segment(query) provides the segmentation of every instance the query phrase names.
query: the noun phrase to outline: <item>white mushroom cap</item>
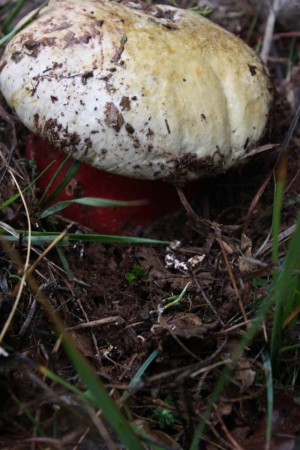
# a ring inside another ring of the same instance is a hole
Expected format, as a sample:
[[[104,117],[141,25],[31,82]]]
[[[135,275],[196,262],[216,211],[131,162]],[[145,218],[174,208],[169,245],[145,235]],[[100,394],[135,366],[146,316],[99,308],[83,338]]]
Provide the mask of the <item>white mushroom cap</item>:
[[[50,0],[49,5],[42,10],[37,19],[16,35],[6,48],[1,65],[0,86],[7,101],[27,127],[55,146],[63,149],[77,159],[106,171],[137,178],[185,181],[221,172],[237,164],[239,160],[261,138],[266,124],[272,97],[269,79],[258,56],[238,38],[196,13],[161,5],[142,8],[134,3],[120,3],[108,0]]]

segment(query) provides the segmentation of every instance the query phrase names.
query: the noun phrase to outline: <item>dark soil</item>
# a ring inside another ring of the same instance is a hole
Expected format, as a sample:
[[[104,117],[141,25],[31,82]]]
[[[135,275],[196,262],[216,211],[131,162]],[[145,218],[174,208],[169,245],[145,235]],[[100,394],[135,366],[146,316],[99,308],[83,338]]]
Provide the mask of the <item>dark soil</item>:
[[[256,307],[268,289],[271,270],[270,240],[255,257],[270,232],[274,189],[274,170],[281,146],[252,157],[250,163],[241,169],[204,182],[198,197],[191,205],[194,215],[186,204],[177,212],[158,221],[140,232],[139,236],[177,242],[175,246],[157,245],[75,243],[61,250],[69,266],[64,266],[56,250],[52,250],[35,269],[34,277],[40,289],[44,292],[70,332],[76,344],[118,401],[139,369],[151,354],[158,350],[158,354],[130,394],[124,413],[164,447],[188,449],[192,441],[195,426],[199,423],[221,372],[247,326],[246,320],[252,318]],[[52,323],[27,285],[4,343],[8,356],[0,356],[0,449],[52,448],[93,449],[108,448],[100,431],[104,425],[90,419],[96,412],[81,407],[76,397],[58,384],[45,379],[39,371],[39,365],[46,366],[55,373],[79,387],[81,383],[62,349]],[[214,409],[199,448],[210,450],[219,448],[262,449],[265,441],[266,399],[261,353],[267,347],[268,321],[241,357],[231,378]],[[277,91],[271,124],[262,144],[283,144],[295,111],[291,93],[299,80],[299,36],[274,40],[269,66]],[[27,133],[2,100],[0,113],[1,151],[8,164],[2,167],[0,191],[2,203],[17,192],[7,169],[11,168],[22,188],[28,185],[32,177],[32,168],[24,158],[24,145]],[[290,389],[279,387],[289,376],[298,361],[289,361],[282,369],[275,391],[273,450],[298,448],[296,435],[300,432],[299,411],[293,399],[296,393]],[[300,168],[299,151],[300,135],[295,131],[288,146],[288,171],[283,209],[281,231],[288,231],[295,221],[299,208]],[[222,0],[210,18],[245,39],[253,19],[253,11],[246,1],[237,2]],[[11,310],[20,271],[13,262],[11,251],[5,246],[1,252],[0,293],[1,323],[3,327]],[[22,202],[18,199],[0,212],[1,227],[26,230],[28,228]],[[39,224],[36,219],[37,195],[33,187],[26,192],[26,200],[32,219],[33,229],[63,230],[67,223],[61,218],[55,222]],[[163,300],[180,294],[186,286],[186,292],[180,302],[162,312]],[[294,45],[293,84],[286,78],[288,53]],[[264,22],[257,24],[250,41],[254,46],[264,33]],[[21,238],[14,248],[25,259],[26,247]],[[125,276],[140,267],[135,280],[129,282]],[[32,262],[38,257],[41,247],[32,250]],[[74,224],[69,231],[87,231]],[[287,250],[284,243],[280,248],[283,257]],[[42,427],[44,434],[40,435],[37,423]],[[294,386],[299,393],[299,378]]]

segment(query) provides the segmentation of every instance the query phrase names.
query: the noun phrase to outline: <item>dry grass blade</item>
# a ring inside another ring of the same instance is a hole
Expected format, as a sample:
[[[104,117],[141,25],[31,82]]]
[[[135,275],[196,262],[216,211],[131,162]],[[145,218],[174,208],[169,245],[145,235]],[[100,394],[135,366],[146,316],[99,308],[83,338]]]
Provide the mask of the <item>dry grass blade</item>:
[[[210,300],[206,294],[199,281],[195,275],[193,275],[193,278],[198,290],[199,290],[200,293],[204,300],[211,310],[213,314],[217,319],[220,323],[222,325],[224,325],[224,322],[221,317],[216,308],[215,308]]]
[[[102,325],[114,323],[119,324],[124,322],[124,318],[123,320],[121,316],[111,316],[113,317],[108,317],[103,319],[99,319],[92,321],[87,322],[85,323],[81,323],[75,326],[69,327],[68,326],[67,330],[75,330],[89,328],[98,327]]]
[[[187,199],[181,187],[177,185],[176,188],[178,195],[180,199],[181,203],[186,211],[189,217],[196,222],[198,222],[201,220],[194,210],[193,209]]]
[[[216,235],[216,239],[219,244],[224,260],[231,282],[237,297],[241,313],[245,322],[248,320],[247,316],[237,285],[233,272],[232,268],[228,259],[227,255],[222,238],[221,233],[218,227],[215,227]]]
[[[214,405],[214,409],[219,421],[221,425],[222,430],[223,430],[225,435],[232,446],[232,450],[244,450],[244,448],[240,446],[229,431],[220,413],[217,405]]]
[[[280,3],[280,0],[273,0],[273,2],[270,6],[269,15],[266,24],[264,37],[263,42],[263,44],[260,56],[264,62],[267,62],[270,53],[271,45],[273,37],[275,23],[276,19],[276,15],[278,11]]]
[[[243,233],[246,233],[249,226],[249,223],[255,209],[268,184],[271,178],[272,173],[270,173],[266,178],[256,193],[252,200],[245,219],[243,227]]]
[[[58,243],[65,237],[68,232],[69,228],[73,225],[71,223],[63,232],[56,237],[54,241],[50,243],[48,247],[40,254],[35,262],[25,270],[25,278],[31,274],[32,274],[38,265],[53,248],[55,248]],[[15,289],[14,289],[13,293],[14,295],[16,291],[19,287],[19,285],[16,285]]]
[[[291,236],[292,236],[295,231],[296,227],[295,225],[291,225],[291,226],[284,230],[279,233],[278,238],[278,242],[280,243],[284,241]],[[260,253],[262,255],[268,252],[273,246],[273,242],[272,240],[267,244],[265,246]]]
[[[242,158],[241,156],[241,160],[248,159],[246,158],[251,158],[252,156],[260,154],[277,148],[277,149],[281,146],[278,144],[267,144],[262,146],[261,146],[254,149],[250,151],[245,155]]]
[[[10,177],[11,176],[18,190],[26,213],[28,230],[28,243],[26,257],[24,265],[23,272],[20,282],[17,287],[15,291],[16,297],[12,308],[8,318],[0,334],[0,346],[2,342],[6,333],[10,326],[17,309],[22,293],[26,280],[26,273],[28,269],[30,261],[31,243],[31,224],[30,217],[26,202],[21,189],[14,175],[9,168]]]

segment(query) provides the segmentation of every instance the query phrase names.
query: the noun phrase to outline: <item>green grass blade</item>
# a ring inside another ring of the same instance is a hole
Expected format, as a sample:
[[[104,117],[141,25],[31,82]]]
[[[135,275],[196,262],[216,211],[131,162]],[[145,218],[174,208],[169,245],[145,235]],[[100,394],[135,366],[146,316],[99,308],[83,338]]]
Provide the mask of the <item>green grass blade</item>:
[[[280,167],[275,188],[272,224],[272,237],[273,241],[272,252],[272,261],[275,267],[273,276],[275,284],[276,284],[278,276],[278,266],[279,244],[279,238],[281,218],[281,214],[283,199],[286,172],[286,168],[283,167],[282,170]],[[283,160],[281,164],[286,164]]]
[[[279,162],[275,189],[273,209],[272,228],[272,237],[273,241],[272,252],[272,261],[274,265],[273,276],[273,286],[275,305],[275,312],[272,332],[270,353],[274,371],[277,371],[279,362],[278,358],[279,352],[282,346],[282,324],[284,320],[283,317],[283,299],[279,294],[278,284],[279,274],[279,262],[278,258],[279,254],[279,238],[281,218],[281,213],[283,200],[284,188],[287,170],[287,162],[286,157],[284,154]]]
[[[297,287],[298,286],[299,274],[295,274],[295,271],[300,269],[300,212],[298,216],[295,230],[291,238],[288,248],[288,250],[278,282],[279,285],[278,288],[279,295],[282,296],[288,291],[292,283],[292,279],[295,278],[295,282],[297,283],[295,287],[295,298],[292,298],[291,301],[286,303],[284,307],[284,321],[295,307],[299,306],[299,293]]]
[[[38,205],[48,204],[60,194],[66,186],[67,186],[78,171],[81,164],[77,161],[70,160],[70,155],[68,155],[62,162],[57,169],[51,179],[41,197],[38,202]],[[67,169],[66,174],[64,174],[63,179],[58,185],[52,193],[48,197],[47,195],[52,186],[61,172],[69,161],[71,164]],[[56,161],[54,159],[53,163]]]
[[[63,378],[53,372],[44,366],[39,366],[39,371],[46,377],[62,386],[69,391],[77,395],[85,402],[90,403],[95,406],[100,406],[94,401],[94,397],[95,396],[91,395],[91,391],[84,392],[74,386]],[[135,383],[142,375],[159,353],[156,349],[147,359],[143,364],[134,377],[132,381],[135,379]],[[150,448],[156,449],[157,448],[161,449],[163,448],[161,444],[153,442],[150,438],[141,431],[143,430],[137,430],[141,435],[142,439],[146,441],[150,446]],[[135,450],[136,447],[127,447],[129,449],[133,448]]]
[[[84,197],[82,198],[76,199],[63,201],[56,203],[40,213],[39,216],[40,219],[44,219],[54,214],[59,212],[73,204],[80,204],[92,207],[127,207],[140,205],[145,203],[142,201],[123,201],[107,199],[98,198],[90,197]]]
[[[82,391],[75,386],[70,383],[60,376],[56,374],[45,366],[39,366],[38,368],[41,373],[50,380],[56,382],[70,392],[71,392],[79,396],[82,400],[90,402],[90,396],[86,394],[88,393]]]
[[[128,386],[129,389],[135,389],[135,388],[138,384],[141,378],[147,369],[154,360],[159,354],[159,350],[154,350],[149,356],[139,369],[137,371],[130,382]],[[123,402],[127,399],[129,395],[129,391],[125,391],[121,397],[121,401]]]
[[[171,245],[171,241],[165,241],[147,238],[114,235],[96,234],[67,233],[64,239],[62,239],[58,245],[69,245],[70,242],[87,242],[112,243],[135,244],[156,244]],[[31,235],[32,245],[45,245],[54,241],[61,233],[59,232],[48,232],[32,231]],[[4,230],[0,228],[0,235],[5,241],[17,243],[23,242],[27,244],[27,233],[20,230],[15,230],[17,235],[10,235]]]
[[[295,350],[300,349],[300,343],[298,344],[291,345],[284,347],[282,347],[281,352],[282,353],[289,351],[291,351]]]
[[[138,382],[139,382],[142,376],[150,365],[159,354],[159,352],[158,350],[154,350],[144,362],[142,365],[135,374],[128,386],[130,388],[134,388]]]
[[[48,0],[41,5],[41,6],[34,10],[27,16],[25,21],[21,21],[12,31],[0,39],[0,46],[2,46],[8,43],[17,33],[23,29],[37,17],[39,13],[48,3]]]
[[[272,362],[278,370],[279,359],[282,346],[282,342],[283,324],[290,314],[300,303],[300,295],[298,289],[299,282],[298,281],[299,274],[295,274],[296,269],[300,269],[300,213],[296,223],[296,227],[292,236],[288,247],[288,251],[280,275],[278,275],[274,289],[274,296],[276,304],[276,309],[271,340],[271,356]]]
[[[65,333],[62,337],[65,350],[76,371],[84,382],[97,407],[102,410],[104,416],[116,433],[123,444],[130,450],[143,450],[144,448],[133,430],[131,425],[123,416],[110,397],[102,383],[97,377],[95,373],[86,360],[72,343]]]
[[[265,450],[269,450],[270,449],[270,445],[272,434],[272,428],[273,410],[274,402],[273,387],[272,366],[271,361],[268,355],[267,354],[263,354],[263,364],[267,371],[266,383],[267,389],[267,415],[266,438],[266,443]]]
[[[25,187],[22,191],[23,194],[35,184],[38,179],[42,177],[47,170],[51,167],[54,162],[51,162],[33,181]],[[20,196],[19,192],[8,199],[0,205],[0,211],[11,204],[12,203],[20,197]]]
[[[56,246],[56,250],[61,261],[62,266],[66,273],[69,281],[73,281],[74,280],[74,276],[72,272],[68,261],[64,253],[62,248],[58,246]]]
[[[8,32],[12,25],[12,23],[25,4],[27,3],[27,0],[19,0],[13,9],[12,9],[7,18],[4,22],[2,26],[3,35],[4,34],[6,34]]]
[[[25,402],[21,402],[15,395],[13,395],[13,399],[18,405],[20,409],[27,418],[33,425],[37,431],[38,435],[41,436],[46,436],[46,434],[40,424],[38,420],[36,420],[35,416],[34,418],[30,411],[24,403]]]
[[[192,442],[189,450],[198,450],[201,439],[206,426],[206,424],[209,419],[213,409],[213,405],[217,402],[228,381],[236,363],[247,346],[249,345],[257,331],[261,326],[273,304],[273,298],[271,297],[264,300],[260,306],[255,317],[240,341],[237,345],[236,349],[233,353],[231,363],[224,368],[210,396],[207,408],[202,417],[201,421],[195,430]]]

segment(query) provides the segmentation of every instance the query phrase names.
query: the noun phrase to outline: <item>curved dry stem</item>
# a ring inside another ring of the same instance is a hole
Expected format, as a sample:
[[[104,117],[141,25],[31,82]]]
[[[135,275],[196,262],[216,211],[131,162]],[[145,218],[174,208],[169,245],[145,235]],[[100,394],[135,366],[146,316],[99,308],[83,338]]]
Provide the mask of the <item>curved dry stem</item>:
[[[18,306],[23,290],[26,280],[26,273],[28,269],[30,261],[31,245],[31,225],[29,211],[24,197],[21,189],[12,171],[8,169],[9,173],[13,180],[17,188],[25,210],[27,220],[28,230],[28,243],[25,262],[23,272],[14,304],[8,318],[5,323],[0,335],[0,344],[1,344],[6,333],[9,328]]]

